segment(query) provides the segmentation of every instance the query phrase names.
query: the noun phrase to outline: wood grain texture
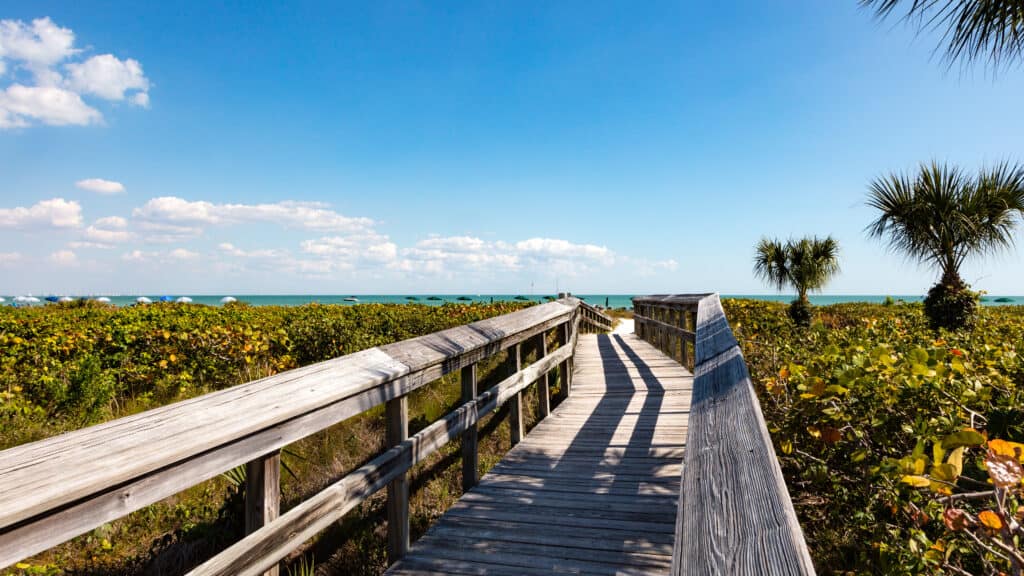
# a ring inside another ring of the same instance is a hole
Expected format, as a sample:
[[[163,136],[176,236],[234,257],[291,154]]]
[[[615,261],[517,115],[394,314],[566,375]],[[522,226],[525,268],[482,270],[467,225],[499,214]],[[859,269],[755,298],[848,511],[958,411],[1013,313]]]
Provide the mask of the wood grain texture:
[[[580,302],[570,298],[417,338],[344,356],[117,420],[0,452],[0,566],[5,566],[159,500],[340,421],[416,389],[438,377],[569,321]]]
[[[688,438],[672,568],[672,574],[771,575],[814,575],[814,569],[741,352],[723,311],[717,293],[701,298],[697,309],[695,375]]]
[[[394,562],[402,558],[407,553],[410,542],[409,492],[408,472],[401,472],[387,485],[387,496],[386,509],[388,525],[388,554],[389,562]],[[387,446],[398,446],[408,438],[408,396],[403,396],[386,402],[387,438]]]
[[[633,335],[580,335],[576,345],[573,393],[543,420],[444,515],[388,573],[392,575],[465,574],[509,575],[565,573],[604,574],[669,574],[692,380],[692,376],[681,366]],[[572,346],[570,342],[556,350],[552,356]]]
[[[251,533],[275,520],[279,515],[280,501],[280,476],[281,460],[280,451],[276,451],[246,464],[245,501],[245,530],[247,534]],[[263,576],[279,576],[279,567],[275,565],[265,572]]]

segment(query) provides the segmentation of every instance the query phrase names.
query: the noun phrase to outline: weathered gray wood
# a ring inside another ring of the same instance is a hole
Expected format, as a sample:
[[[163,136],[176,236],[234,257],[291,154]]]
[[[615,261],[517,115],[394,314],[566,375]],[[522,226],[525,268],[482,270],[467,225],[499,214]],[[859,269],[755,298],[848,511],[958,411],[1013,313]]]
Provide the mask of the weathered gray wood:
[[[279,517],[277,521],[263,527],[189,573],[193,576],[210,576],[257,575],[283,558],[299,545],[312,537],[452,439],[458,437],[481,417],[495,410],[535,381],[543,373],[550,370],[569,355],[570,348],[558,351],[510,376],[418,433]]]
[[[542,419],[547,417],[550,412],[550,385],[551,373],[547,371],[538,381],[537,389],[539,404],[538,408],[539,412],[539,417]],[[542,332],[537,338],[538,359],[547,355],[547,332]]]
[[[814,575],[814,569],[783,478],[742,354],[725,317],[717,293],[701,297],[697,302],[695,333],[695,377],[685,462],[676,526],[676,540],[671,574]],[[633,304],[660,311],[679,306],[692,310],[694,296],[661,296],[635,299]],[[663,323],[645,318],[644,324],[664,329]]]
[[[676,424],[687,412],[692,378],[685,369],[633,335],[587,336],[569,341],[544,360],[575,348],[577,361],[573,396],[562,402],[472,488],[411,548],[408,556],[389,570],[389,575],[434,573],[491,574],[576,573],[595,574],[667,574],[670,566],[686,428]],[[621,376],[609,382],[603,375],[608,368]]]
[[[278,517],[280,505],[280,451],[276,451],[246,464],[245,505],[245,533],[249,534],[270,523]],[[279,576],[279,566],[276,565],[264,572],[264,576]]]
[[[388,552],[389,562],[395,562],[405,556],[409,547],[409,486],[407,472],[401,472],[387,485],[387,498],[386,509],[388,521]],[[403,396],[389,401],[386,405],[387,433],[387,446],[395,446],[400,444],[408,438],[408,396]]]
[[[166,497],[404,393],[503,348],[525,340],[570,318],[579,301],[571,299],[533,307],[500,317],[380,348],[370,349],[125,418],[0,452],[0,566],[12,563]]]
[[[521,390],[510,400],[509,417],[511,445],[514,446],[519,443],[524,435],[523,404],[523,394]],[[521,345],[517,344],[508,350],[508,355],[507,362],[508,370],[514,373],[521,369]]]
[[[478,464],[478,426],[474,423],[466,429],[462,436],[461,454],[462,458],[462,483],[463,491],[467,491],[477,484],[479,479]],[[476,364],[472,364],[463,368],[461,372],[461,385],[462,393],[461,398],[463,403],[475,400],[478,394],[478,388]]]

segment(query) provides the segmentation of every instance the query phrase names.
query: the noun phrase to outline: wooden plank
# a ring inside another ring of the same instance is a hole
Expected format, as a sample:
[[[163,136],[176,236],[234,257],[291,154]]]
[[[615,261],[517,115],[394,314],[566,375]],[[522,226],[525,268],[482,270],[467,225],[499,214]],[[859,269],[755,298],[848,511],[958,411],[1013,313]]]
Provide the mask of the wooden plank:
[[[466,429],[462,436],[461,444],[462,466],[462,486],[464,492],[469,490],[479,482],[478,461],[478,427],[475,423]],[[461,369],[461,398],[463,403],[475,400],[478,394],[477,365],[472,364]]]
[[[280,503],[280,451],[273,452],[246,464],[245,503],[245,532],[249,534],[278,518]],[[264,576],[278,576],[280,566],[276,565],[264,572]]]
[[[410,550],[410,555],[390,569],[389,574],[410,574],[437,571],[468,574],[543,573],[557,572],[599,574],[665,574],[669,572],[687,428],[685,423],[693,377],[654,348],[635,337],[577,336],[565,329],[566,341],[557,351],[569,350],[576,344],[577,369],[573,377],[573,395],[563,401],[473,487]],[[608,386],[602,369],[620,367],[618,385]],[[666,381],[658,381],[646,362],[665,365]]]
[[[697,311],[696,374],[690,420],[690,427],[677,528],[677,543],[672,566],[673,574],[746,574],[814,575],[814,569],[794,510],[742,355],[715,294],[702,299]]]
[[[539,405],[538,408],[540,420],[546,418],[550,412],[550,372],[547,372],[539,379],[537,388]],[[537,344],[538,356],[541,358],[547,355],[547,332],[543,332],[537,338]]]
[[[509,418],[511,445],[514,446],[519,443],[524,435],[523,402],[523,393],[520,391],[511,399],[509,413]],[[510,373],[515,373],[519,371],[521,367],[521,345],[517,344],[509,349],[506,363],[507,369]]]
[[[189,573],[193,576],[257,575],[292,551],[297,546],[330,525],[360,503],[454,438],[459,436],[482,416],[496,409],[567,357],[572,349],[566,348],[552,354],[505,379],[449,414],[289,511],[274,522],[263,527]]]
[[[409,548],[410,519],[409,514],[409,485],[407,472],[401,472],[387,485],[387,497],[386,508],[388,523],[388,561],[394,563],[404,557]],[[387,437],[387,446],[396,446],[408,439],[408,396],[403,396],[389,401],[386,405]]]

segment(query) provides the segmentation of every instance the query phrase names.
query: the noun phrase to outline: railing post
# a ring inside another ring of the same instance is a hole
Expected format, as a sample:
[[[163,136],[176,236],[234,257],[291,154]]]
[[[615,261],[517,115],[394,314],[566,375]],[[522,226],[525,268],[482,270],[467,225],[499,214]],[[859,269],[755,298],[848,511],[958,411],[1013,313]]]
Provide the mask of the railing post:
[[[558,367],[559,375],[561,381],[560,386],[559,395],[561,399],[565,399],[569,396],[568,372],[569,360],[565,359]],[[563,324],[557,327],[557,340],[560,348],[568,345],[571,318]]]
[[[478,484],[478,427],[475,423],[466,429],[462,436],[462,485],[464,493]],[[461,369],[462,401],[464,403],[476,398],[478,393],[476,363],[474,363]]]
[[[510,409],[509,414],[511,445],[515,446],[521,441],[524,435],[524,425],[522,409],[523,407],[523,392],[519,390],[510,400]],[[517,344],[509,349],[507,361],[511,375],[517,373],[521,368],[521,344]]]
[[[538,381],[537,389],[539,401],[539,418],[542,419],[546,418],[550,412],[550,370],[540,377]],[[547,355],[547,331],[543,331],[537,336],[538,340],[537,347],[537,361],[539,361]]]
[[[387,485],[388,555],[389,563],[393,563],[404,557],[409,547],[409,494],[408,473],[403,473]],[[386,402],[386,417],[387,421],[386,432],[388,449],[408,439],[408,401],[406,395]]]
[[[280,451],[278,450],[246,463],[245,506],[245,531],[248,535],[277,518],[279,514],[280,492]],[[263,576],[278,576],[280,569],[276,566],[265,572]]]

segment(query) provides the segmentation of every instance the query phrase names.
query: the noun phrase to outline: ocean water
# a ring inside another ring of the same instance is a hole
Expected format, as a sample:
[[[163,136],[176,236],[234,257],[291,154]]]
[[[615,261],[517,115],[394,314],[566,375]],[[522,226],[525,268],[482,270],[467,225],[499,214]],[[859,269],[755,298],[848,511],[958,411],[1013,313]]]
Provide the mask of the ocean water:
[[[547,295],[488,294],[402,295],[389,295],[344,294],[340,295],[232,295],[240,301],[253,305],[295,306],[312,303],[350,305],[360,303],[415,303],[429,305],[439,305],[445,303],[525,300],[544,302]],[[220,299],[226,295],[147,294],[143,295],[107,295],[115,305],[124,306],[134,304],[137,296],[145,296],[157,302],[163,295],[175,298],[188,295],[196,304],[220,305]],[[815,305],[857,302],[882,303],[887,295],[810,295],[810,301]],[[595,306],[609,306],[615,308],[628,308],[632,306],[632,295],[616,294],[585,294],[576,296]],[[984,305],[1024,305],[1024,296],[985,295]],[[761,295],[723,294],[722,298],[744,298],[773,301],[788,302],[793,299],[793,295]],[[909,302],[919,302],[923,300],[923,295],[892,295],[894,299]],[[1011,302],[995,302],[1001,298],[1009,298]],[[346,301],[345,298],[356,298],[356,302]],[[13,299],[5,296],[8,305]],[[92,295],[87,297],[97,297],[102,295]]]

